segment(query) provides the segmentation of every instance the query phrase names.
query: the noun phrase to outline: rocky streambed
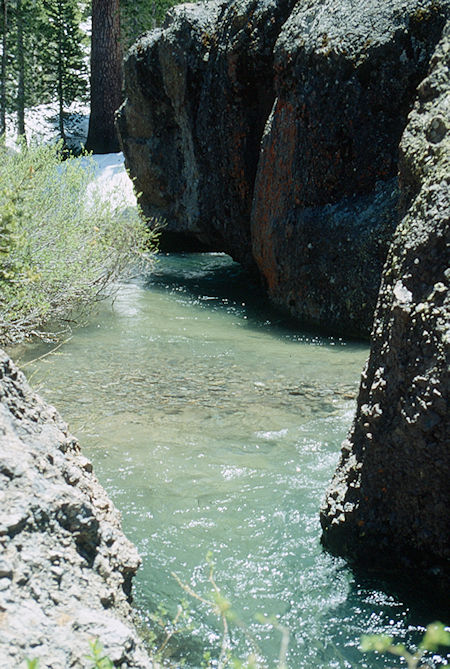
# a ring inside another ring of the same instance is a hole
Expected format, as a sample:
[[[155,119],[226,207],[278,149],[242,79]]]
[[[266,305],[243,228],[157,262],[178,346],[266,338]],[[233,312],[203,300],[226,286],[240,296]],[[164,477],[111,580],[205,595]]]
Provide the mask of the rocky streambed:
[[[146,213],[165,217],[168,243],[186,240],[225,251],[259,275],[271,299],[305,322],[312,322],[337,333],[366,336],[372,327],[371,357],[361,379],[357,413],[349,438],[344,442],[341,461],[322,510],[323,541],[332,551],[373,566],[420,567],[446,587],[450,571],[447,516],[449,467],[448,438],[450,147],[448,0],[306,0],[251,0],[224,2],[214,0],[200,5],[183,5],[171,11],[163,28],[144,35],[130,50],[125,65],[127,96],[117,118],[127,165],[136,179]]]
[[[126,62],[128,99],[118,119],[127,161],[137,179],[146,213],[166,215],[168,240],[227,251],[254,272],[259,272],[272,299],[304,319],[356,334],[368,333],[382,267],[393,232],[378,298],[369,362],[362,376],[356,416],[322,509],[323,543],[332,551],[375,568],[419,569],[440,586],[448,584],[448,503],[449,201],[449,62],[448,1],[340,2],[247,0],[241,3],[211,2],[201,6],[186,5],[174,11],[164,28],[142,38],[133,48]],[[88,666],[89,641],[97,637],[118,667],[151,667],[131,622],[130,587],[140,559],[120,529],[120,517],[58,413],[34,394],[7,355],[0,354],[0,659],[3,667],[19,667],[26,657],[40,659],[43,667]],[[295,383],[284,388],[256,386],[259,395],[269,394],[274,406],[302,396],[306,388]],[[167,390],[167,402],[177,404],[177,396]],[[145,385],[145,381],[131,377],[130,384]],[[224,167],[216,171],[218,156]]]

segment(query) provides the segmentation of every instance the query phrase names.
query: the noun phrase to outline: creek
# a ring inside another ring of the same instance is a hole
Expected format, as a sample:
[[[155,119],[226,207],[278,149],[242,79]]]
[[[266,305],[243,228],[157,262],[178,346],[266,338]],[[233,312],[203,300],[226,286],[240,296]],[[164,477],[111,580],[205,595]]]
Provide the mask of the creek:
[[[251,650],[252,636],[273,668],[280,649],[281,631],[255,621],[257,612],[273,617],[289,631],[288,666],[292,669],[399,666],[397,660],[363,654],[357,649],[361,633],[388,633],[409,643],[417,627],[434,619],[425,611],[390,593],[378,581],[356,576],[342,560],[324,553],[320,545],[319,507],[338,460],[340,444],[351,423],[361,370],[369,350],[365,344],[318,336],[270,309],[261,293],[229,257],[221,254],[161,255],[151,274],[122,284],[113,304],[105,304],[59,351],[26,367],[32,385],[61,412],[94,464],[96,474],[122,513],[124,530],[140,551],[144,563],[135,581],[134,599],[144,623],[162,605],[173,618],[180,600],[187,600],[195,630],[175,635],[170,644],[175,658],[185,657],[189,668],[200,667],[205,650],[218,657],[221,639],[221,624],[206,606],[184,591],[171,572],[201,597],[211,598],[207,555],[212,554],[214,577],[222,596],[228,600],[239,624],[231,625],[235,656],[245,657]],[[37,345],[20,351],[23,363],[44,354],[50,346]]]

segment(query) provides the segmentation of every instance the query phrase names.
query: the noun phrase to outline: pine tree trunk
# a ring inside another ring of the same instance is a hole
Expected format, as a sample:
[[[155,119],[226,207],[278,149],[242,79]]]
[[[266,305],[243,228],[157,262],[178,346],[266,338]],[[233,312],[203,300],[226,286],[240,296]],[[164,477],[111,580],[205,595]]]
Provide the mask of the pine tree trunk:
[[[1,4],[2,10],[2,24],[3,29],[2,42],[1,78],[1,90],[0,113],[0,135],[3,135],[6,131],[6,83],[7,61],[7,50],[8,46],[7,41],[7,31],[8,27],[7,14],[7,0],[2,0]]]
[[[119,150],[119,146],[114,119],[114,115],[122,101],[122,60],[119,9],[119,0],[92,0],[92,31],[91,54],[91,107],[88,136],[86,144],[87,149],[96,153],[104,153],[115,152]]]
[[[59,132],[64,144],[66,140],[64,126],[64,95],[63,76],[62,49],[63,30],[60,27],[58,39],[58,50],[57,73],[57,83],[58,105]]]
[[[16,0],[17,26],[17,49],[18,71],[17,107],[17,128],[19,136],[25,136],[25,71],[24,54],[23,29],[22,0]]]
[[[63,52],[63,41],[64,37],[63,22],[63,9],[61,0],[58,0],[58,27],[57,50],[57,84],[58,106],[59,133],[65,147],[66,141],[64,126],[64,119],[63,115],[64,109],[64,75]]]

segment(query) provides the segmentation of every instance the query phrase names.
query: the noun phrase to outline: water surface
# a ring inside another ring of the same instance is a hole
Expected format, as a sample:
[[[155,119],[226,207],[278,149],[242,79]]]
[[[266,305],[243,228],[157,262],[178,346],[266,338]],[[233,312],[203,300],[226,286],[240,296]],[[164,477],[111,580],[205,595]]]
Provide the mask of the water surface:
[[[244,659],[251,651],[252,636],[271,667],[275,666],[280,646],[280,632],[255,622],[256,612],[275,617],[289,632],[288,664],[291,669],[398,666],[394,661],[361,654],[357,647],[361,633],[385,632],[409,640],[420,623],[431,622],[433,614],[383,591],[380,583],[356,578],[343,562],[321,551],[318,509],[337,462],[340,444],[351,422],[360,375],[368,350],[365,344],[321,337],[298,327],[269,308],[263,296],[234,262],[220,254],[162,256],[151,274],[122,285],[113,306],[107,305],[58,352],[27,367],[33,385],[60,410],[95,466],[96,473],[123,514],[124,529],[143,557],[143,566],[135,582],[135,600],[144,620],[162,604],[173,617],[181,600],[188,599],[195,631],[174,637],[171,643],[174,655],[187,658],[187,667],[200,667],[205,649],[217,657],[221,638],[221,623],[203,604],[185,593],[172,575],[172,571],[200,597],[212,597],[206,556],[212,552],[215,580],[223,596],[230,601],[239,624],[232,627],[233,654]],[[24,352],[23,362],[47,351],[43,346]]]

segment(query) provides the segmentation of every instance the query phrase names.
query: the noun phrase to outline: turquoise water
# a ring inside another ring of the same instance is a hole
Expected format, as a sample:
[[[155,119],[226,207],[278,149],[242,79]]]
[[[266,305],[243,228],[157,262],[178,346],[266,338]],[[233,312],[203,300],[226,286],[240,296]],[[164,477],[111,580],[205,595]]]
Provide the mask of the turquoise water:
[[[360,374],[368,351],[365,344],[321,337],[290,322],[271,310],[259,291],[231,259],[221,254],[162,255],[151,274],[122,285],[113,305],[104,305],[87,326],[79,329],[59,351],[25,368],[34,386],[59,409],[80,441],[85,454],[93,460],[96,473],[122,512],[125,532],[138,547],[144,562],[135,583],[135,601],[145,624],[161,604],[173,618],[181,600],[187,599],[195,630],[175,635],[169,645],[177,666],[182,655],[190,668],[200,667],[205,649],[218,658],[222,634],[220,621],[206,606],[183,590],[171,572],[200,596],[210,600],[212,588],[206,556],[212,552],[214,580],[235,614],[230,640],[234,656],[244,658],[252,651],[252,637],[268,667],[275,667],[280,648],[281,631],[255,621],[256,612],[274,617],[289,633],[288,665],[291,669],[401,666],[396,662],[358,651],[360,634],[386,632],[411,642],[419,625],[435,619],[419,601],[412,605],[383,590],[382,583],[354,576],[343,561],[321,551],[318,508],[338,460],[340,443],[351,423]],[[47,346],[22,351],[23,362],[47,352]]]

